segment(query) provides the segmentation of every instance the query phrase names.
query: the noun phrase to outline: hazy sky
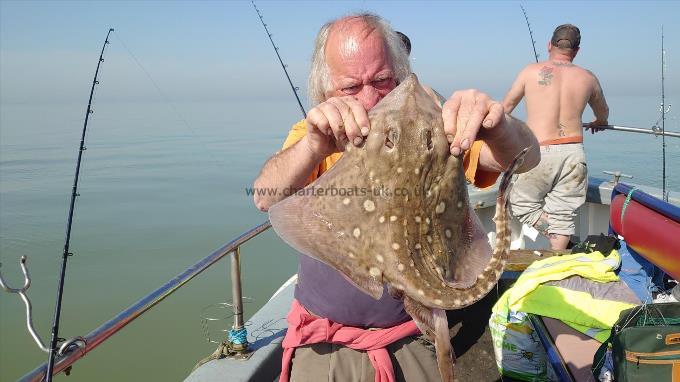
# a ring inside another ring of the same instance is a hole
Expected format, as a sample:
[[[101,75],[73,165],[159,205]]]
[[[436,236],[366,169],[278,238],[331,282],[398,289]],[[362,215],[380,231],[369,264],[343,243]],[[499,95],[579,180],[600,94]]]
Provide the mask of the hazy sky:
[[[158,99],[156,90],[122,43],[126,45],[170,100],[178,101],[218,101],[236,98],[263,99],[291,97],[281,69],[250,2],[222,1],[145,1],[0,1],[0,103],[85,101],[101,45],[109,27],[117,29],[109,45],[101,77],[108,99],[121,101]],[[534,59],[527,28],[518,2],[394,2],[372,1],[346,2],[257,2],[296,84],[304,90],[314,36],[319,27],[330,19],[354,11],[368,10],[384,16],[398,30],[405,32],[412,40],[414,70],[423,81],[448,94],[455,89],[475,87],[501,98],[519,70]],[[581,50],[575,62],[593,71],[600,79],[607,95],[657,95],[660,87],[660,25],[665,27],[667,58],[667,94],[677,94],[680,86],[680,28],[680,2],[542,2],[523,2],[529,16],[540,56],[546,58],[546,44],[555,26],[568,22],[578,25],[582,33]]]

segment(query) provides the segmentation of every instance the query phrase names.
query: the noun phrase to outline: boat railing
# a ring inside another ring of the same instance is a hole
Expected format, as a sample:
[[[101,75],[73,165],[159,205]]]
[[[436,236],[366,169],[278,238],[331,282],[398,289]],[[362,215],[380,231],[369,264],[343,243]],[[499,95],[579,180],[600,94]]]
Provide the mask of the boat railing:
[[[53,373],[57,374],[61,372],[69,373],[72,366],[75,362],[97,347],[120,330],[156,305],[204,271],[226,256],[231,254],[231,285],[234,314],[234,324],[233,329],[240,329],[243,325],[243,305],[241,291],[240,258],[240,246],[271,227],[270,221],[266,221],[246,231],[185,270],[129,307],[95,329],[83,337],[85,346],[72,346],[66,349],[63,354],[59,355],[54,365]],[[47,368],[47,362],[45,362],[18,380],[23,382],[32,381],[38,382],[44,379]]]

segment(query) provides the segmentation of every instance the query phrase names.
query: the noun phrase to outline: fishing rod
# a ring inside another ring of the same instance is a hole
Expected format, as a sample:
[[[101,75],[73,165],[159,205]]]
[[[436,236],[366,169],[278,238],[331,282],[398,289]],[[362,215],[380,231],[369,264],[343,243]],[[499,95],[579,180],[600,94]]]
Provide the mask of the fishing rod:
[[[276,54],[285,74],[293,92],[295,96],[304,118],[306,118],[306,112],[303,106],[298,93],[299,87],[294,86],[292,82],[291,78],[287,70],[287,65],[283,61],[279,53],[279,48],[275,44],[272,38],[272,34],[267,27],[267,23],[264,23],[263,17],[253,0],[251,2],[263,26],[274,49]]]
[[[665,118],[666,114],[670,109],[670,104],[669,106],[669,110],[665,110],[665,60],[664,37],[663,24],[661,30],[661,105],[660,109],[661,115],[661,129],[662,133],[665,133]],[[662,186],[663,200],[668,202],[668,196],[666,190],[666,149],[665,134],[662,137]]]
[[[83,152],[86,150],[85,143],[85,138],[89,117],[93,112],[91,107],[95,86],[99,83],[97,79],[101,63],[104,61],[103,55],[106,47],[109,43],[109,35],[114,29],[110,27],[100,53],[99,59],[92,84],[83,127],[82,132],[73,184],[67,223],[65,242],[62,258],[55,311],[53,321],[46,376],[46,382],[52,381],[55,356],[55,352],[57,349],[57,344],[60,339],[58,334],[65,277],[67,261],[68,258],[74,254],[69,251],[74,209],[76,197],[79,196],[77,190],[82,157]]]
[[[538,58],[538,53],[537,53],[535,44],[536,42],[533,37],[533,33],[530,24],[527,14],[523,6],[520,3],[520,6],[524,15],[525,20],[529,31],[531,41],[536,62],[538,63],[539,59]]]
[[[618,131],[648,134],[657,136],[668,137],[680,138],[680,132],[664,131],[663,129],[656,126],[650,129],[644,128],[632,127],[616,125],[603,125],[601,126],[594,126],[596,129],[600,129]],[[584,129],[592,127],[588,124],[583,124]]]

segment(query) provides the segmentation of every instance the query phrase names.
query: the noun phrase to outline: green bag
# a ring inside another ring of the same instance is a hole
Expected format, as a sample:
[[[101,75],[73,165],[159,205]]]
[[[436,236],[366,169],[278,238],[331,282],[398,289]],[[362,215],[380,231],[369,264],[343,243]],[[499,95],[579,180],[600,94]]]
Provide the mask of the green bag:
[[[623,311],[612,329],[609,339],[603,343],[596,353],[593,362],[593,375],[598,382],[603,370],[611,369],[615,382],[639,381],[670,382],[680,382],[680,303],[647,304]],[[607,353],[611,354],[611,363],[607,362]]]

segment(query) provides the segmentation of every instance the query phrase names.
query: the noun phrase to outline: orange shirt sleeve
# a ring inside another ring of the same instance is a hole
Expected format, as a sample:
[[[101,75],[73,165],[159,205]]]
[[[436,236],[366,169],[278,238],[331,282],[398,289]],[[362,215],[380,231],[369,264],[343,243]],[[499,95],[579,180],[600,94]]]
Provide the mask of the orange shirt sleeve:
[[[465,175],[468,181],[479,188],[485,188],[494,184],[500,173],[484,171],[478,168],[481,150],[484,143],[478,140],[474,142],[471,148],[465,153],[463,161],[465,171]],[[293,126],[289,132],[282,149],[284,150],[292,146],[302,139],[307,133],[305,121],[301,120]],[[312,182],[331,167],[341,157],[341,153],[334,153],[323,160],[312,173],[306,184],[308,184]]]
[[[293,126],[289,132],[282,149],[284,150],[292,146],[302,139],[307,134],[307,130],[305,120],[301,120]],[[306,183],[306,186],[312,182],[331,167],[340,159],[342,153],[334,153],[324,159],[312,172]]]
[[[295,124],[294,124],[289,132],[287,137],[283,145],[282,149],[284,150],[292,146],[300,140],[306,135],[307,131],[306,127],[305,120],[302,120]]]
[[[301,140],[307,133],[307,130],[305,120],[302,120],[297,123],[293,125],[283,145],[282,150],[285,150],[291,147]],[[305,184],[308,185],[320,176],[321,164],[313,170]]]
[[[499,175],[499,172],[492,172],[483,170],[479,168],[479,162],[481,150],[484,144],[482,140],[476,140],[471,147],[464,155],[463,163],[467,180],[477,187],[480,188],[484,188],[492,186],[496,181]]]

